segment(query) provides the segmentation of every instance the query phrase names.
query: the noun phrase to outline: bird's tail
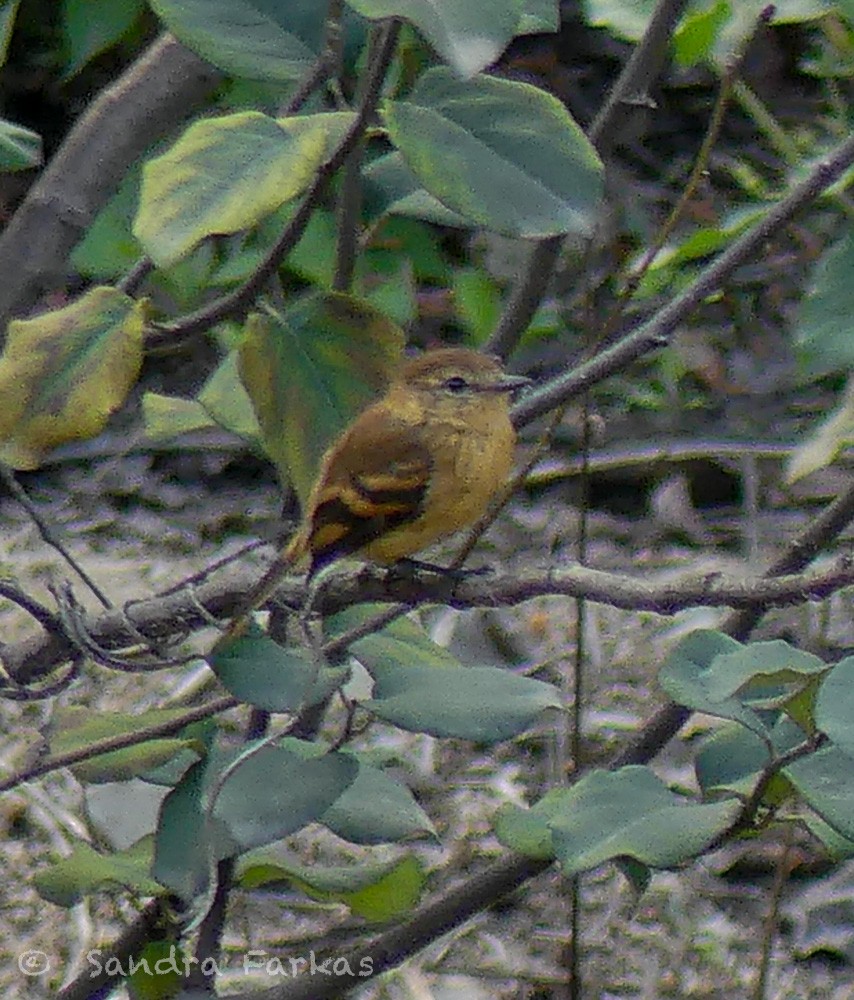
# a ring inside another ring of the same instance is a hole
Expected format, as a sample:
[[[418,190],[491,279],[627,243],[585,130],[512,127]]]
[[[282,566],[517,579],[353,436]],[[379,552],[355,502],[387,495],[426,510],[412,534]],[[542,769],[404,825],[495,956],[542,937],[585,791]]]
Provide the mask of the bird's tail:
[[[277,555],[264,574],[248,593],[239,606],[216,645],[218,647],[224,642],[238,637],[244,633],[249,624],[251,614],[271,597],[283,576],[302,559],[307,550],[306,539],[303,531],[298,531]]]

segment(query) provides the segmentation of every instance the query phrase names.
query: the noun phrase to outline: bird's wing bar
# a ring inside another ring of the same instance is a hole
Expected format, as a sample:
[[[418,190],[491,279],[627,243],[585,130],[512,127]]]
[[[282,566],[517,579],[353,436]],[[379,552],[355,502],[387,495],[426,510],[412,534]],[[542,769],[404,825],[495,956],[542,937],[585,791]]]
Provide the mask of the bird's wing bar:
[[[329,457],[324,484],[315,500],[311,514],[308,546],[312,554],[311,574],[334,560],[357,551],[372,541],[420,515],[429,484],[431,469],[430,455],[416,429],[392,420],[379,407],[365,412]]]

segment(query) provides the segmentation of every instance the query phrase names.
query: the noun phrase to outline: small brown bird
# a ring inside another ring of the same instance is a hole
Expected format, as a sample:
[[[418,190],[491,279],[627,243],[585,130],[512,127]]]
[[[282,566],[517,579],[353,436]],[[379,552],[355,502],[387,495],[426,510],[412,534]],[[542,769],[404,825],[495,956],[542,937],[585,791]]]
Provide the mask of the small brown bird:
[[[505,374],[496,360],[464,348],[448,348],[431,351],[403,364],[384,396],[357,416],[325,453],[299,529],[250,594],[233,621],[226,635],[238,634],[248,613],[266,600],[288,568],[309,557],[309,579],[333,561],[351,554],[382,565],[397,563],[476,521],[506,482],[512,467],[516,437],[509,415],[511,393],[531,380]]]

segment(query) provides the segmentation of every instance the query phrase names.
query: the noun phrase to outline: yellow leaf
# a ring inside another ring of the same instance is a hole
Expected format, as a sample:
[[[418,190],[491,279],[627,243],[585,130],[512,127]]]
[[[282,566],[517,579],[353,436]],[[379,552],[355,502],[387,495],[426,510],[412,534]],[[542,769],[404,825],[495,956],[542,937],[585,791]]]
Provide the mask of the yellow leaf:
[[[102,431],[110,414],[120,406],[138,377],[141,363],[146,304],[109,287],[97,287],[64,308],[27,320],[11,321],[7,343],[0,360],[0,459],[16,469],[37,468],[45,454],[62,443],[93,437]]]

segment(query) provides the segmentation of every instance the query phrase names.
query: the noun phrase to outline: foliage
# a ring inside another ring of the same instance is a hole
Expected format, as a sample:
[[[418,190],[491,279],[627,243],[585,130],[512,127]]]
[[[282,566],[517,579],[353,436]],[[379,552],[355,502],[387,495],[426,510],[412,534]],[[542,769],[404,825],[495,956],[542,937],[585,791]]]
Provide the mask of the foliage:
[[[176,137],[158,137],[94,220],[72,258],[81,278],[100,282],[50,311],[10,322],[0,365],[0,458],[13,469],[35,469],[62,443],[94,437],[135,392],[145,352],[179,350],[202,333],[218,348],[220,358],[193,399],[146,391],[141,408],[149,441],[180,440],[187,432],[216,426],[268,457],[284,485],[305,499],[321,454],[343,426],[385,385],[404,349],[407,327],[435,286],[453,289],[449,325],[471,345],[488,342],[518,286],[476,255],[455,267],[446,242],[504,237],[527,251],[561,242],[594,263],[609,207],[620,220],[620,268],[600,263],[611,304],[594,360],[623,323],[687,290],[709,260],[760,228],[814,163],[829,156],[844,119],[792,141],[746,86],[733,86],[733,65],[755,33],[762,4],[693,3],[670,39],[678,68],[717,78],[780,157],[775,175],[762,174],[747,157],[720,167],[739,194],[737,209],[695,213],[701,224],[640,218],[630,191],[606,195],[605,166],[614,151],[546,88],[493,69],[514,38],[556,31],[560,5],[542,0],[491,0],[476,4],[380,0],[275,4],[252,0],[63,1],[57,62],[63,80],[77,79],[95,61],[138,36],[151,17],[230,78]],[[49,736],[51,755],[73,755],[74,774],[84,785],[135,778],[164,790],[151,835],[120,851],[80,844],[34,882],[44,899],[66,908],[99,891],[172,899],[192,928],[210,919],[220,889],[285,884],[313,899],[342,905],[367,925],[411,917],[427,886],[424,862],[409,841],[440,839],[434,820],[405,781],[358,737],[370,724],[487,746],[517,738],[565,707],[556,685],[503,667],[462,661],[432,640],[416,616],[375,627],[375,608],[364,605],[324,621],[324,636],[294,643],[252,629],[210,656],[211,670],[235,703],[286,716],[292,728],[331,701],[341,709],[337,730],[226,741],[218,724],[185,726],[182,712],[58,714]],[[570,877],[612,862],[642,891],[656,870],[683,866],[718,846],[798,817],[835,858],[854,854],[853,657],[829,664],[785,641],[743,643],[722,632],[697,630],[675,647],[658,676],[672,702],[722,721],[695,751],[695,790],[669,788],[647,765],[587,769],[571,786],[552,789],[527,808],[506,804],[495,813],[494,832],[507,849],[538,862],[556,861]],[[792,327],[804,383],[850,373],[848,272],[853,252],[841,185],[812,207],[823,245],[814,254],[812,283]],[[851,11],[804,0],[780,6],[779,21],[820,23],[806,68],[824,83],[853,72]],[[280,842],[313,824],[376,856],[360,864],[297,864]],[[804,442],[789,468],[792,479],[830,463],[851,435],[851,389],[840,410]],[[567,332],[566,307],[540,293],[511,339],[529,347],[554,339],[567,357],[582,339]],[[643,36],[653,5],[587,1],[586,22],[630,43]],[[21,170],[39,163],[39,138],[24,127],[0,121],[0,169]],[[672,350],[660,370],[633,391],[639,406],[664,405],[684,359]],[[4,52],[14,34],[18,3],[0,7]],[[355,629],[344,662],[326,662],[323,651]],[[709,155],[683,193],[689,203]],[[132,280],[125,272],[136,255],[145,259]]]

